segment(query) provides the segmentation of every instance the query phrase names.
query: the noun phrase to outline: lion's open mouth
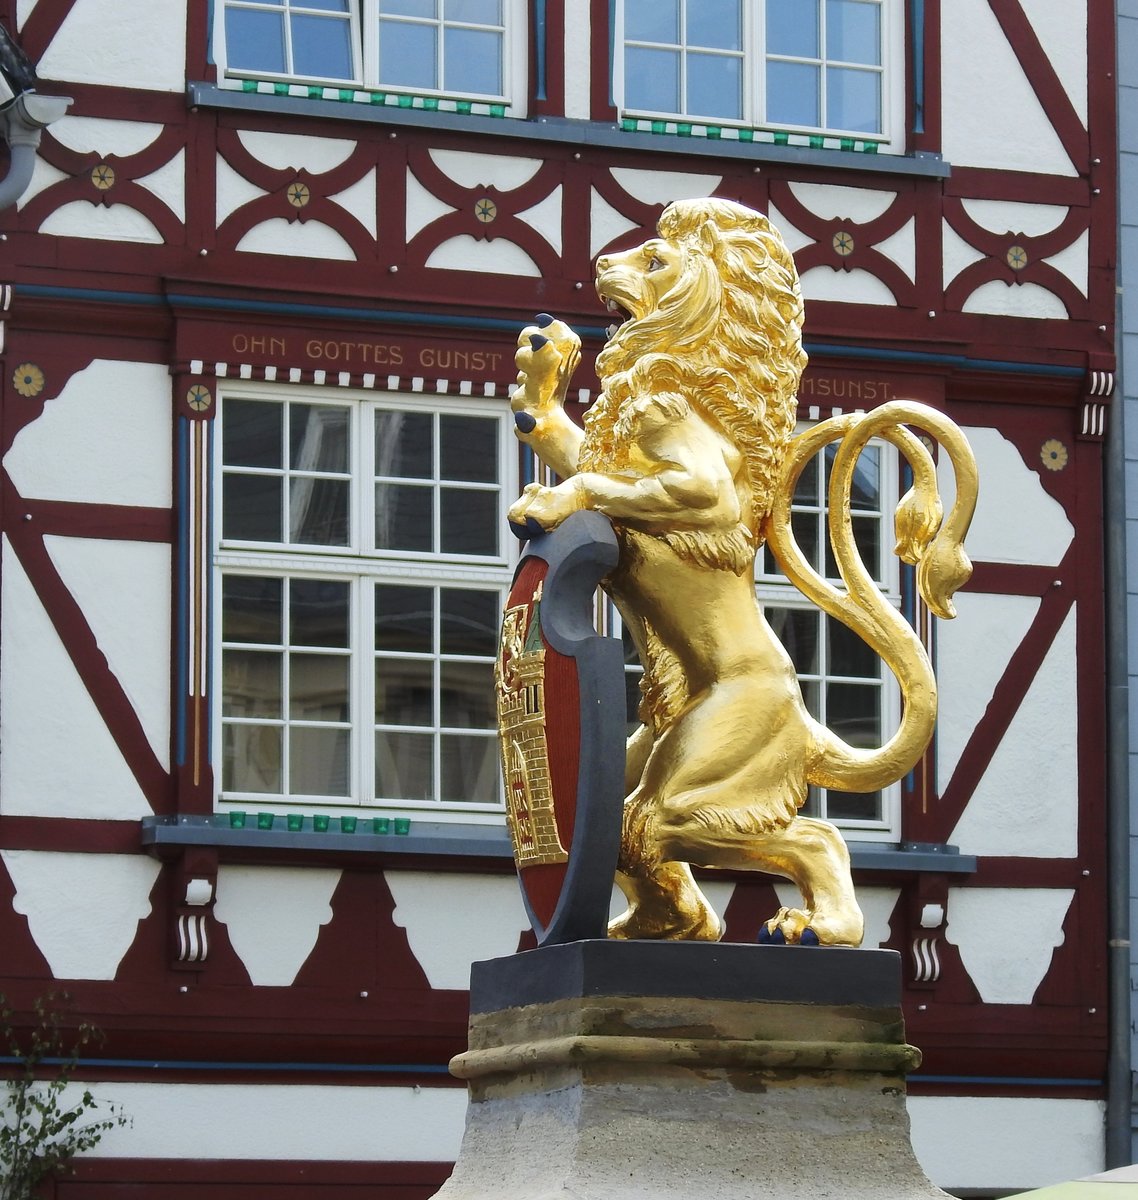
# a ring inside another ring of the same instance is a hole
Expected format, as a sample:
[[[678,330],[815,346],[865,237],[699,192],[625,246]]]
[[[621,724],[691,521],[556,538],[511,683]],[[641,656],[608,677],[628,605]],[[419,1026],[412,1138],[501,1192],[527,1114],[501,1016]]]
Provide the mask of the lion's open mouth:
[[[612,324],[607,327],[607,334],[610,339],[624,323],[634,319],[634,314],[627,308],[616,300],[602,294],[601,298],[605,303],[608,314],[614,319]]]

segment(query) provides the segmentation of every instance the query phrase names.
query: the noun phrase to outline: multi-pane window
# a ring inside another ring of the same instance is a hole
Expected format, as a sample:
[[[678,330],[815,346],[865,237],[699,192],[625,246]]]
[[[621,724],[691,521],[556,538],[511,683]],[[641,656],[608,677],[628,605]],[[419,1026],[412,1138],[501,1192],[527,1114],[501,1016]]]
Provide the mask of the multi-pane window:
[[[214,41],[225,75],[233,79],[257,79],[351,87],[429,97],[451,97],[509,104],[521,98],[516,69],[524,15],[517,0],[222,0]]]
[[[249,387],[224,395],[220,417],[220,498],[216,627],[220,635],[216,696],[222,801],[276,803],[372,804],[491,811],[501,806],[493,690],[493,667],[502,602],[510,578],[503,509],[516,488],[507,464],[513,461],[503,415],[492,402],[353,398],[328,400],[317,394],[290,395]]]
[[[626,114],[814,133],[848,134],[887,142],[890,112],[886,68],[895,48],[896,0],[623,0],[623,53],[619,66],[623,110]]]
[[[892,675],[862,638],[812,605],[780,573],[769,550],[765,547],[758,565],[758,590],[767,620],[788,651],[795,666],[805,702],[810,713],[852,746],[870,748],[880,746],[894,730],[899,712],[898,689]],[[897,496],[895,451],[873,442],[862,453],[855,468],[851,504],[853,532],[862,560],[889,603],[900,606],[897,560],[891,555],[885,518]],[[832,446],[807,463],[796,488],[792,509],[792,528],[799,547],[815,571],[843,588],[827,531],[827,492],[834,451]],[[868,831],[868,837],[897,830],[898,787],[860,794],[812,787],[804,812],[838,822],[847,829]]]

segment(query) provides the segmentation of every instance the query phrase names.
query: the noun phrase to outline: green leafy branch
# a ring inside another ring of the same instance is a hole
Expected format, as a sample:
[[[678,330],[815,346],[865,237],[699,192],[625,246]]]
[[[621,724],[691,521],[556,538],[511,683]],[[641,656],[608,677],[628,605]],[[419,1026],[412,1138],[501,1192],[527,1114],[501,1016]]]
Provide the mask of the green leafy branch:
[[[6,998],[0,993],[0,1037],[15,1065],[15,1074],[3,1082],[0,1105],[0,1200],[30,1200],[40,1183],[58,1172],[69,1169],[72,1158],[94,1148],[108,1131],[130,1123],[117,1105],[107,1105],[107,1115],[95,1115],[99,1105],[90,1091],[85,1088],[78,1102],[66,1108],[64,1094],[86,1046],[103,1041],[102,1032],[85,1022],[72,1031],[64,1030],[56,1003],[67,999],[50,994],[34,1001],[35,1021],[27,1028],[17,1026]]]

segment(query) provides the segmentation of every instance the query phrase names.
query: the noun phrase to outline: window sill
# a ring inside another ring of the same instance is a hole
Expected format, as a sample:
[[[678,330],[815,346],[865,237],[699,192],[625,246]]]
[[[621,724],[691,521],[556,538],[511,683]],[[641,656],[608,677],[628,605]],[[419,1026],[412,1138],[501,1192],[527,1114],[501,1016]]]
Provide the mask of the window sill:
[[[554,118],[514,118],[455,113],[294,96],[238,91],[202,82],[191,82],[187,89],[189,105],[194,108],[277,114],[423,129],[484,133],[507,138],[624,150],[643,150],[651,153],[790,164],[796,166],[836,167],[874,174],[943,178],[951,174],[951,166],[937,155],[902,156],[851,150],[829,149],[666,133],[626,131],[617,123],[603,123]]]
[[[153,816],[142,818],[142,848],[157,858],[171,858],[190,848],[211,848],[234,852],[237,856],[278,860],[295,854],[304,859],[312,855],[354,858],[364,856],[404,860],[449,858],[487,861],[512,868],[512,852],[506,828],[496,825],[450,824],[412,819],[408,834],[378,834],[361,829],[349,834],[338,830],[314,831],[309,817],[300,831],[232,826],[226,815],[169,817]],[[855,842],[849,846],[853,867],[858,872],[905,874],[935,873],[964,875],[976,872],[977,859],[945,844],[921,843],[898,844]]]
[[[259,829],[254,824],[243,827],[232,826],[226,814],[211,816],[149,816],[142,819],[141,842],[147,853],[160,858],[170,858],[190,848],[211,848],[236,852],[241,856],[278,860],[295,855],[304,859],[313,854],[354,859],[361,856],[400,859],[449,857],[499,861],[512,867],[512,851],[504,826],[449,823],[412,819],[408,834],[378,834],[364,828],[363,816],[356,832],[347,833],[332,827],[323,832],[313,829],[312,817],[307,817],[301,830],[293,831],[281,825],[272,829]]]

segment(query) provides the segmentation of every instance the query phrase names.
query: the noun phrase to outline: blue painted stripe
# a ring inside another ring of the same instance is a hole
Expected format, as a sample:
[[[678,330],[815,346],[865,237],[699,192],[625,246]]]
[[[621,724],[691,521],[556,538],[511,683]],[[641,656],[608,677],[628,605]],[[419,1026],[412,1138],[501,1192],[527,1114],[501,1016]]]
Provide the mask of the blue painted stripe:
[[[226,1073],[242,1071],[330,1073],[405,1074],[450,1075],[446,1064],[405,1064],[281,1062],[219,1062],[213,1061],[106,1058],[82,1058],[77,1061],[60,1057],[46,1057],[41,1061],[48,1066],[73,1064],[82,1069],[101,1068],[123,1070],[217,1071]],[[0,1057],[0,1066],[23,1066],[24,1059],[8,1055]]]
[[[899,362],[959,367],[975,370],[986,370],[998,373],[1038,375],[1081,379],[1086,373],[1083,367],[973,358],[961,355],[836,344],[821,344],[807,341],[803,344],[811,357],[820,358],[836,357],[872,360],[876,362]]]
[[[179,415],[176,435],[177,495],[175,646],[176,669],[175,700],[175,764],[180,767],[186,763],[186,738],[189,655],[188,621],[189,535],[189,419]]]
[[[435,328],[475,329],[516,334],[518,322],[512,319],[429,313],[335,305],[311,305],[289,302],[175,294],[166,297],[141,293],[61,287],[52,285],[20,285],[21,294],[42,298],[56,298],[165,307],[169,303],[191,309],[225,312],[257,313],[321,318],[340,317],[388,324]],[[811,357],[825,359],[834,357],[885,363],[891,362],[986,371],[1002,374],[1080,379],[1085,375],[1084,367],[975,358],[962,355],[880,348],[873,346],[806,342],[805,348]],[[608,337],[604,325],[584,325],[576,327],[583,337],[601,339]]]
[[[534,0],[533,6],[534,14],[534,42],[536,51],[535,88],[535,99],[541,101],[547,100],[546,59],[546,41],[547,5],[546,0]]]
[[[911,12],[912,72],[914,103],[913,133],[925,132],[924,116],[925,104],[924,52],[925,42],[925,0],[911,0]]]

